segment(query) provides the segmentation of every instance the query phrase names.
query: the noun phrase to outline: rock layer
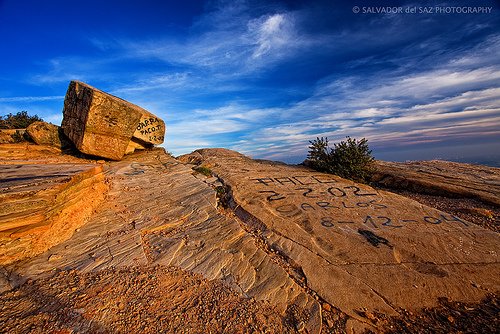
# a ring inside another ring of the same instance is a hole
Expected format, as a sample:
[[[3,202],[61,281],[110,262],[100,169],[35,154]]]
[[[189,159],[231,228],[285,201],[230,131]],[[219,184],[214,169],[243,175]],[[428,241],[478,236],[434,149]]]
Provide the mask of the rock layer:
[[[163,121],[146,110],[126,101],[101,91],[82,82],[72,81],[69,86],[65,97],[62,126],[66,135],[75,145],[77,149],[84,153],[119,161],[126,153],[130,153],[139,148],[146,148],[164,142],[165,126]]]
[[[404,163],[377,161],[375,174],[373,176],[372,180],[384,187],[400,189],[406,189],[421,193],[428,194],[443,195],[451,197],[465,197],[474,198],[484,202],[496,205],[500,205],[500,169],[491,167],[445,161],[434,160],[430,161],[417,161]]]
[[[62,241],[69,239],[75,230],[83,225],[85,221],[104,197],[108,186],[104,183],[103,165],[87,164],[0,164],[0,264],[7,264],[37,255]]]

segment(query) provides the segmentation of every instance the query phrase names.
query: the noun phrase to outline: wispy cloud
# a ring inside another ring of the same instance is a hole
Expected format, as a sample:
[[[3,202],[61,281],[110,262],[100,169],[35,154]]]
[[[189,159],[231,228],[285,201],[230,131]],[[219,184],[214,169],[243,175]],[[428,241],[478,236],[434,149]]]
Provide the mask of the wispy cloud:
[[[0,97],[0,103],[3,102],[35,102],[46,101],[59,100],[63,100],[65,96],[21,96],[19,97]]]
[[[261,157],[279,159],[286,159],[291,156],[305,156],[308,141],[318,136],[327,136],[333,140],[342,140],[345,136],[366,137],[376,146],[389,146],[396,147],[454,140],[458,142],[471,138],[493,138],[500,135],[500,64],[489,63],[487,67],[481,67],[483,59],[471,57],[474,52],[485,53],[483,49],[475,48],[469,52],[462,52],[460,58],[467,58],[467,65],[457,66],[456,60],[458,56],[427,71],[397,75],[390,71],[383,73],[377,73],[370,77],[344,77],[340,80],[323,81],[312,96],[280,111],[273,111],[280,115],[281,122],[268,126],[264,126],[243,137],[246,141],[240,145],[233,145],[237,149]],[[499,44],[481,44],[490,50],[499,48]],[[489,40],[498,41],[495,36]]]

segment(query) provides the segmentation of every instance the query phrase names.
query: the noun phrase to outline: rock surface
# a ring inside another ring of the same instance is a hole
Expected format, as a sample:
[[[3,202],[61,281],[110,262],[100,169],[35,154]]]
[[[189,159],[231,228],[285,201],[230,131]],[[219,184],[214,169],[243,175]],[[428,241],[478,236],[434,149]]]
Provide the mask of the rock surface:
[[[203,166],[211,169],[229,188],[236,215],[263,236],[268,246],[281,254],[300,271],[308,287],[323,299],[359,321],[370,324],[370,316],[376,313],[395,314],[400,309],[415,309],[435,305],[439,296],[457,300],[479,300],[488,292],[498,292],[500,272],[500,239],[498,234],[400,196],[351,182],[335,176],[317,173],[307,169],[266,162],[257,162],[231,151],[220,149],[195,151],[195,157],[202,156]],[[189,155],[180,160],[190,160]]]
[[[396,316],[406,309],[410,312],[438,305],[438,298],[445,297],[455,301],[477,302],[488,293],[499,291],[500,266],[498,262],[500,239],[498,234],[398,195],[377,190],[330,175],[315,172],[305,168],[252,160],[236,152],[220,149],[198,150],[194,154],[175,159],[159,150],[126,156],[124,160],[110,163],[105,173],[111,184],[108,195],[88,221],[67,240],[32,258],[0,267],[0,287],[19,286],[19,293],[37,282],[51,282],[54,272],[72,270],[80,277],[110,276],[108,272],[123,272],[132,267],[147,268],[150,281],[151,268],[175,267],[223,284],[242,297],[264,302],[290,321],[283,331],[315,333],[359,332],[367,328],[377,331],[379,315]],[[92,313],[83,313],[85,319],[106,319],[105,314],[117,314],[91,306]],[[215,176],[205,176],[181,161],[202,162],[202,172],[212,171]],[[159,298],[150,300],[148,305],[162,302]],[[95,281],[104,289],[111,284]]]
[[[0,144],[6,144],[19,142],[24,140],[22,138],[25,132],[25,129],[0,129]]]
[[[430,161],[417,161],[404,163],[377,161],[376,168],[376,172],[372,180],[377,183],[387,188],[400,189],[405,189],[420,193],[441,195],[445,195],[449,197],[466,197],[473,198],[496,205],[500,205],[500,169],[491,167],[445,161],[434,160]]]
[[[107,187],[105,183],[102,165],[88,164],[33,164],[26,162],[22,164],[0,164],[0,264],[7,264],[40,254],[55,245],[70,238],[75,229],[79,228],[91,214],[96,206],[103,200]]]
[[[48,123],[42,121],[38,121],[29,125],[26,129],[27,134],[31,137],[36,144],[40,145],[44,145],[53,146],[59,148],[66,148],[72,145],[70,142],[65,136],[61,127]]]
[[[69,86],[66,95],[64,105],[62,127],[66,135],[81,152],[114,160],[120,160],[126,153],[130,153],[137,149],[146,148],[164,142],[165,126],[163,121],[146,110],[124,100],[101,91],[82,82],[72,81]]]
[[[0,145],[0,165],[11,164],[42,164],[53,163],[57,164],[62,163],[74,163],[78,164],[85,163],[95,163],[95,160],[83,159],[63,153],[61,149],[51,146],[33,144],[28,142],[25,142],[21,144],[4,144]]]
[[[112,163],[106,173],[113,183],[106,201],[86,224],[68,240],[52,248],[47,252],[31,259],[5,267],[9,284],[16,285],[30,278],[37,278],[50,275],[54,268],[76,269],[83,272],[99,271],[104,269],[146,265],[174,266],[200,274],[206,278],[220,280],[244,297],[267,302],[282,314],[296,310],[302,315],[304,326],[310,333],[319,333],[321,326],[321,305],[289,275],[289,268],[281,265],[281,257],[267,249],[259,247],[252,235],[248,233],[234,215],[222,213],[217,208],[216,193],[210,185],[194,177],[192,170],[161,151],[153,151],[138,155],[128,156],[122,161]]]

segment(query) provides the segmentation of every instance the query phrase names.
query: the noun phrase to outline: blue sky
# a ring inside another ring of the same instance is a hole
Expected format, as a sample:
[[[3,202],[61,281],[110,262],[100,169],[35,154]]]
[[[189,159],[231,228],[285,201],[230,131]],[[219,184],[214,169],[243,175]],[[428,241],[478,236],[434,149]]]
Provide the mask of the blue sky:
[[[356,0],[346,1],[90,1],[46,1],[0,0],[0,34],[3,45],[0,64],[0,115],[27,110],[55,124],[60,124],[64,95],[70,80],[80,80],[146,108],[164,119],[167,125],[165,148],[176,155],[204,147],[224,147],[234,149],[254,157],[294,162],[301,162],[307,154],[308,140],[327,135],[332,143],[348,136],[359,138],[366,136],[377,158],[392,160],[443,158],[471,160],[497,155],[500,150],[500,8],[498,1],[481,0],[417,1]],[[453,7],[485,8],[483,13],[445,13]],[[401,7],[403,13],[367,13],[387,6]],[[417,13],[405,13],[410,8],[416,8]],[[353,6],[358,6],[360,13],[354,13]]]

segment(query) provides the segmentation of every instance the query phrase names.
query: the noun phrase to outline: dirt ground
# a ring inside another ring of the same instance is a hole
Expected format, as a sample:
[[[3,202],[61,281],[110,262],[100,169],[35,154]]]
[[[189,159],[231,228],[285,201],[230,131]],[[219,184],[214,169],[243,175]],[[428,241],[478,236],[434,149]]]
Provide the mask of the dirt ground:
[[[0,295],[0,332],[7,333],[177,333],[294,333],[297,325],[292,317],[293,312],[288,312],[289,316],[284,318],[266,303],[240,297],[220,282],[207,280],[199,276],[174,268],[156,267],[152,269],[136,268],[117,270],[109,270],[85,274],[74,271],[62,271],[51,278],[29,281],[17,289]]]
[[[491,294],[477,304],[453,302],[443,299],[439,299],[439,306],[434,308],[425,309],[417,313],[406,311],[401,317],[387,318],[382,316],[376,320],[379,327],[378,333],[396,334],[403,333],[440,333],[444,334],[453,333],[497,333],[500,326],[500,301],[497,295]],[[369,331],[366,333],[374,333]]]
[[[289,309],[284,317],[266,303],[240,297],[219,281],[208,281],[200,276],[174,268],[156,267],[151,269],[133,268],[87,273],[80,273],[76,271],[61,271],[50,278],[27,282],[17,289],[0,294],[0,333],[47,333],[58,334],[81,333],[300,333],[300,315]],[[379,314],[372,319],[377,327],[376,331],[368,331],[364,333],[496,333],[500,325],[500,300],[497,295],[491,294],[478,304],[451,302],[441,299],[438,307],[426,309],[414,313],[403,310],[400,317],[387,317]],[[325,309],[324,314],[324,324],[322,333],[345,333],[345,318]]]

